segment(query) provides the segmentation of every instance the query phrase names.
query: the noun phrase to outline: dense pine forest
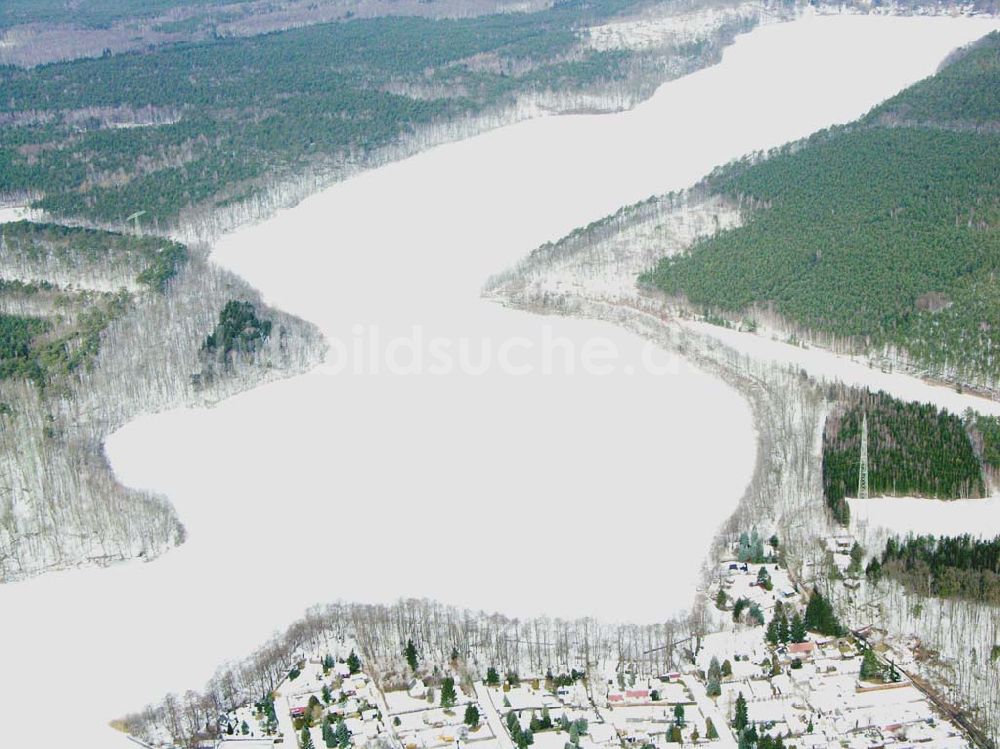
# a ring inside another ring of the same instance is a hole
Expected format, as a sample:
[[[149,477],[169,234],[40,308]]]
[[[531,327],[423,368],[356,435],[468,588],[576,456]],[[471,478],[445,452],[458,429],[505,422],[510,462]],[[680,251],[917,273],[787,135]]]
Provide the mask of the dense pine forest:
[[[832,129],[778,150],[762,160],[746,160],[721,169],[708,178],[705,186],[743,208],[745,224],[695,243],[687,253],[665,259],[642,279],[714,316],[775,312],[788,322],[829,339],[848,341],[852,347],[902,349],[915,364],[956,379],[995,385],[1000,331],[1000,233],[1000,181],[1000,136],[995,131],[1000,119],[1000,34],[995,31],[933,77],[899,94],[853,125]]]
[[[286,16],[285,24],[297,25],[310,22],[316,11],[327,11],[319,17],[351,17],[355,15],[370,15],[386,8],[374,0],[76,0],[71,3],[61,0],[6,0],[0,8],[0,28],[15,28],[26,25],[69,24],[88,30],[110,30],[124,27],[133,32],[150,29],[170,32],[198,30],[205,26],[230,32],[235,21],[251,22],[265,31],[272,30],[274,21],[268,17],[279,12]],[[454,5],[433,0],[417,0],[427,8],[421,14],[406,0],[392,0],[400,15],[424,15],[435,17],[453,15],[470,16],[483,14],[507,7],[528,8],[546,7],[552,3],[517,3],[501,0],[487,3],[480,0],[464,0],[465,12],[457,13]]]
[[[873,393],[867,391],[849,391],[844,402],[828,418],[824,429],[823,450],[823,482],[825,498],[836,518],[845,525],[850,514],[844,497],[857,496],[862,419],[866,413],[868,423],[869,489],[871,495],[919,496],[946,499],[983,496],[985,492],[982,468],[963,419],[929,404],[899,401],[883,391]]]
[[[974,412],[970,408],[965,417],[967,426],[978,448],[978,452],[985,466],[992,472],[1000,471],[1000,417],[985,416]]]
[[[586,43],[585,27],[636,7],[641,0],[570,0],[536,13],[510,13],[463,19],[384,17],[316,25],[253,37],[221,38],[31,68],[0,67],[0,185],[7,196],[30,196],[52,216],[80,218],[103,224],[117,224],[134,211],[146,210],[146,221],[167,229],[185,208],[222,206],[249,198],[273,183],[297,178],[301,173],[364,160],[375,151],[433,124],[454,121],[513,106],[520,96],[608,87],[621,91],[627,79],[639,77],[650,88],[662,79],[703,64],[748,21],[707,32],[705,38],[655,52],[593,48]]]
[[[208,335],[202,346],[202,352],[210,356],[226,359],[232,354],[252,353],[270,337],[273,325],[270,320],[259,318],[252,302],[229,300],[220,312],[219,321],[212,333]]]
[[[968,129],[978,126],[994,127],[1000,114],[1000,62],[997,57],[1000,33],[994,32],[968,51],[959,53],[935,75],[920,82],[875,107],[862,121],[867,124],[881,124],[892,125],[921,123],[937,127],[948,126],[957,129]]]
[[[870,562],[866,571],[869,579],[876,580],[884,576],[899,582],[908,590],[919,595],[961,599],[983,603],[1000,604],[1000,537],[992,539],[978,539],[967,534],[959,537],[910,536],[905,539],[890,538],[880,558],[876,557]]]
[[[72,17],[75,22],[86,28],[102,28],[129,17],[153,15],[174,8],[186,6],[201,6],[222,5],[218,0],[85,0],[74,4],[76,11]],[[7,0],[0,9],[0,28],[26,23],[67,22],[67,3],[62,0]],[[248,0],[225,0],[229,4],[238,4]]]

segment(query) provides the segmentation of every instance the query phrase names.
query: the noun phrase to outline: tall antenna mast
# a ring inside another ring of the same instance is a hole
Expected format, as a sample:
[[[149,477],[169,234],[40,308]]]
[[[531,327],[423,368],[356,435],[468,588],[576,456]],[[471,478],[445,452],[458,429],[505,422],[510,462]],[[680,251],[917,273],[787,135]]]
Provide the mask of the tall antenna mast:
[[[858,494],[858,499],[869,499],[868,466],[868,436],[867,415],[863,414],[862,429],[860,451],[859,471]]]
[[[147,211],[141,210],[133,213],[125,219],[126,223],[129,221],[134,221],[134,234],[140,238],[142,234],[139,218],[144,215]]]

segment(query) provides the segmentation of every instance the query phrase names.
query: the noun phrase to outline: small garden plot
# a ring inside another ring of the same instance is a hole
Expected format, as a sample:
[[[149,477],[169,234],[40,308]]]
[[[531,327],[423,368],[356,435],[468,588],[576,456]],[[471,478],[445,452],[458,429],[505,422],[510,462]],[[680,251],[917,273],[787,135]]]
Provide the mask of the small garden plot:
[[[460,710],[456,709],[435,708],[430,710],[425,711],[422,715],[425,724],[436,725],[459,725],[463,724],[464,709]],[[469,702],[466,698],[465,702]]]
[[[737,662],[736,656],[749,656],[753,662],[770,654],[762,640],[762,631],[756,628],[736,631],[726,631],[708,634],[702,641],[702,648],[697,657],[697,668],[707,671],[712,657],[716,657],[721,664],[728,659],[734,667]]]
[[[729,659],[731,664],[731,670],[733,678],[739,680],[751,679],[762,674],[762,667],[758,664],[760,659],[767,657],[762,654],[756,654],[751,660],[742,659],[738,660]]]
[[[471,732],[465,742],[467,744],[474,743],[476,749],[502,749],[499,740],[492,736],[492,734],[487,734],[488,738],[479,738],[477,734]]]
[[[496,738],[486,720],[481,718],[478,724],[468,728],[468,732],[466,737],[466,741],[485,741]]]
[[[789,582],[774,565],[749,565],[747,574],[740,572],[731,578],[732,582],[726,591],[731,609],[732,602],[744,598],[766,610],[773,608],[776,601],[783,598],[783,594],[786,589],[791,587]],[[760,573],[761,567],[765,569],[764,573]]]
[[[320,665],[312,663],[306,663],[301,668],[297,667],[292,670],[281,687],[284,694],[291,700],[300,695],[319,694],[323,686],[330,683],[330,679],[323,674],[323,670]]]
[[[534,734],[534,742],[532,746],[533,749],[563,749],[569,741],[568,734],[564,731],[542,731]]]
[[[916,744],[922,744],[935,747],[935,749],[966,749],[969,741],[963,736],[955,735],[946,724],[939,724],[932,725],[926,722],[919,722],[901,727],[899,731],[902,735],[897,734],[897,740],[904,740],[909,743]]]
[[[912,685],[905,685],[884,689],[858,693],[854,695],[853,706],[858,709],[919,709],[922,715],[930,716],[934,714],[922,693]]]
[[[800,735],[806,733],[812,714],[808,712],[792,705],[786,713],[785,719],[790,731],[795,735]]]
[[[579,749],[595,749],[603,745],[596,742],[591,736],[587,735],[588,736],[581,736],[578,745]]]
[[[834,712],[839,709],[848,708],[856,706],[855,681],[851,676],[825,676],[807,685],[800,684],[795,687],[803,694],[810,707],[822,712]]]
[[[396,733],[399,734],[409,731],[413,732],[423,730],[428,726],[424,721],[424,716],[427,711],[416,711],[394,715],[391,721]]]
[[[790,713],[794,713],[791,700],[783,699],[774,699],[752,700],[748,699],[748,714],[751,721],[755,723],[782,723],[786,722]]]
[[[471,701],[461,690],[459,686],[454,680],[448,677],[439,684],[425,687],[421,681],[411,687],[409,691],[401,690],[388,691],[384,693],[386,702],[390,715],[396,715],[432,709],[440,706],[446,694],[449,698],[452,708],[463,706]]]
[[[614,727],[609,723],[603,723],[591,722],[588,728],[588,735],[590,739],[599,745],[611,743],[617,743],[617,737]]]
[[[409,713],[426,710],[433,705],[425,698],[417,698],[412,696],[405,690],[392,691],[385,692],[384,695],[390,715]],[[437,694],[435,689],[434,695],[435,703],[438,698]]]
[[[673,719],[672,707],[662,706],[641,706],[617,706],[609,711],[610,720],[616,725],[627,723],[634,723],[642,721],[650,721]]]
[[[628,740],[633,739],[635,743],[644,744],[649,741],[670,740],[665,738],[675,730],[675,726],[682,726],[704,725],[704,717],[697,705],[679,703],[672,706],[642,706],[617,708],[609,713],[614,727],[618,734]]]
[[[589,704],[589,698],[583,685],[579,683],[574,684],[558,688],[556,696],[557,700],[566,705],[575,706],[583,706]]]
[[[456,725],[454,726],[445,726],[437,728],[432,727],[428,727],[423,730],[416,733],[415,737],[417,745],[429,748],[435,747],[453,745],[460,736],[459,731],[460,727]]]
[[[504,709],[513,709],[519,711],[533,709],[541,710],[550,704],[546,699],[548,695],[540,690],[536,691],[528,687],[514,687],[505,693],[498,693],[498,697],[495,697],[495,704],[502,705]]]
[[[653,691],[658,691],[659,701],[671,704],[690,702],[694,700],[682,682],[669,682],[656,687]]]
[[[792,681],[800,689],[807,688],[817,675],[815,665],[811,663],[802,663],[801,667],[797,668],[790,668],[789,675]]]
[[[721,694],[718,701],[719,705],[727,705],[731,706],[735,701],[738,695],[742,693],[744,698],[748,698],[749,688],[746,682],[742,681],[735,681],[731,682],[725,682],[721,684]]]
[[[227,714],[230,722],[228,726],[222,726],[222,730],[226,733],[226,738],[230,737],[248,740],[252,738],[263,737],[266,733],[256,710],[249,706],[241,706]]]
[[[769,680],[763,679],[757,679],[746,682],[750,693],[745,695],[748,700],[769,700],[773,697],[774,693],[773,689]]]

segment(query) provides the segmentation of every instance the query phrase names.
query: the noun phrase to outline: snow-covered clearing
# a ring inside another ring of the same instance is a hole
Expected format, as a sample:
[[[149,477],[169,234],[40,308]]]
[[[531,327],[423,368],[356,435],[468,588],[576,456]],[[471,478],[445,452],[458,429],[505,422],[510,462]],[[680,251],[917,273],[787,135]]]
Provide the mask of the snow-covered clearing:
[[[0,224],[9,222],[13,222],[23,220],[36,220],[41,217],[41,212],[22,205],[0,207]]]
[[[720,162],[857,116],[878,101],[931,72],[952,48],[980,36],[998,23],[990,18],[807,18],[742,36],[719,65],[666,85],[648,102],[625,114],[542,118],[441,147],[339,184],[266,222],[220,241],[215,258],[261,288],[267,301],[319,324],[334,344],[372,346],[372,325],[384,343],[420,324],[425,339],[469,340],[474,363],[483,344],[527,339],[534,347],[515,349],[519,363],[543,349],[546,335],[567,340],[555,356],[604,338],[619,352],[611,375],[568,374],[562,365],[520,376],[502,373],[398,376],[334,371],[343,351],[334,345],[326,365],[313,373],[240,395],[211,410],[183,410],[140,418],[108,440],[109,457],[123,482],[167,492],[190,531],[188,544],[154,563],[49,575],[0,589],[5,634],[0,666],[20,677],[0,685],[0,699],[8,714],[3,744],[17,749],[38,744],[38,727],[50,723],[52,678],[73,698],[60,703],[60,719],[80,746],[113,746],[108,718],[206,680],[218,662],[247,652],[318,599],[388,600],[401,595],[425,596],[517,614],[595,614],[611,619],[660,620],[689,604],[701,561],[718,524],[732,512],[754,464],[754,443],[748,408],[734,391],[682,362],[653,375],[642,356],[669,365],[666,355],[647,353],[640,339],[606,323],[537,317],[500,308],[478,298],[483,280],[540,244],[648,195],[686,186]],[[630,564],[651,549],[670,574],[635,573]],[[548,552],[550,545],[573,550],[562,558]]]
[[[689,329],[716,339],[739,352],[760,359],[799,366],[820,382],[840,382],[854,386],[886,391],[899,399],[932,403],[959,415],[969,408],[985,414],[1000,415],[1000,402],[957,390],[950,386],[932,384],[917,377],[899,372],[889,372],[870,365],[865,357],[839,354],[817,346],[795,345],[776,339],[697,321],[682,321],[683,325]]]
[[[597,50],[636,49],[647,49],[661,46],[698,40],[722,24],[732,23],[757,16],[762,9],[759,3],[743,3],[739,5],[680,9],[667,5],[652,9],[641,17],[614,21],[587,29],[586,38],[588,45]]]
[[[992,537],[1000,535],[1000,495],[982,499],[963,499],[947,501],[908,497],[882,497],[865,500],[850,499],[852,526],[865,528],[864,536],[876,529],[893,534],[928,534],[936,536],[970,534],[983,537]]]

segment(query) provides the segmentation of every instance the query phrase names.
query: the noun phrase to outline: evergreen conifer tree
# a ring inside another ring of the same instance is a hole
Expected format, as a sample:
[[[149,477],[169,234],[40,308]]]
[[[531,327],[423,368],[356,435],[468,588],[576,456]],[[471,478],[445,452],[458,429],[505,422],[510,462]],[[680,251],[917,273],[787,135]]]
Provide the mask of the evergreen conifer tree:
[[[719,738],[719,735],[717,731],[711,718],[706,718],[706,738],[711,740]]]
[[[749,722],[748,717],[748,710],[746,701],[741,691],[736,698],[734,718],[733,726],[737,731],[741,731],[746,728]]]
[[[466,708],[464,718],[464,723],[470,727],[474,727],[478,725],[480,721],[480,714],[478,708],[474,703],[470,703]]]
[[[355,651],[352,649],[349,654],[346,663],[351,674],[357,673],[361,668],[361,662]]]
[[[342,720],[337,722],[337,727],[335,731],[335,735],[340,749],[347,749],[351,744],[351,734],[344,721]]]
[[[797,611],[793,616],[790,625],[789,637],[792,642],[797,643],[805,642],[807,634],[807,631],[805,623]]]
[[[418,665],[418,660],[417,651],[412,639],[409,639],[405,648],[404,653],[407,662],[412,672],[416,672]]]
[[[299,741],[299,745],[300,749],[314,749],[314,746],[308,726],[304,726],[301,731]]]
[[[865,650],[860,671],[860,678],[866,680],[870,680],[878,678],[882,672],[882,668],[872,650],[869,648]]]
[[[443,679],[441,689],[440,703],[443,708],[450,708],[454,706],[457,698],[454,679],[450,676]]]

